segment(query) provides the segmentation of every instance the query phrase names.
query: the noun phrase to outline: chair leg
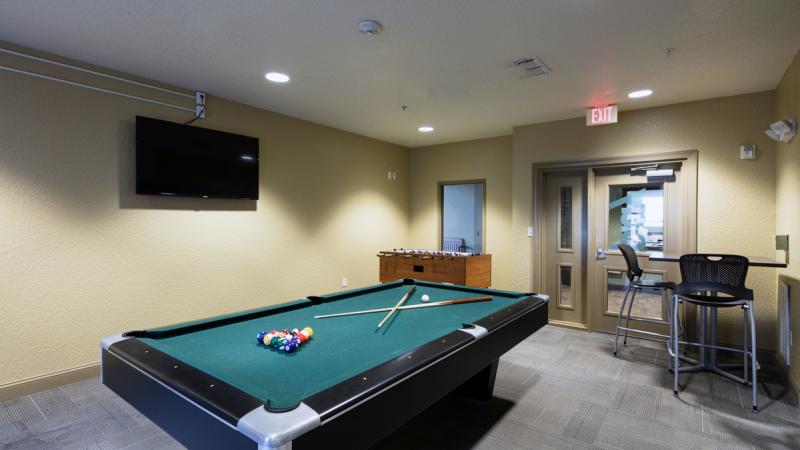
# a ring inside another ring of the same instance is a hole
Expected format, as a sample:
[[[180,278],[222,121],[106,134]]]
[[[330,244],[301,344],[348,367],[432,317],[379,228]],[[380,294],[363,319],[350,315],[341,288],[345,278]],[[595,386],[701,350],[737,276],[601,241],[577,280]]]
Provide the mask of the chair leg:
[[[757,382],[757,373],[756,340],[756,333],[755,320],[753,308],[753,301],[748,301],[748,308],[750,325],[751,349],[751,361],[752,383],[752,409],[754,413],[758,413],[757,392],[758,387]]]
[[[679,375],[680,361],[679,363],[678,341],[679,343],[677,326],[678,316],[678,307],[680,303],[680,300],[677,295],[673,295],[673,306],[672,310],[673,314],[672,319],[672,339],[674,352],[673,353],[673,372],[674,376],[673,389],[674,396],[678,398]]]
[[[743,363],[744,379],[746,383],[749,383],[748,364],[748,353],[749,327],[748,323],[749,319],[748,314],[748,309],[746,305],[742,305],[743,317],[744,328],[743,345]]]
[[[628,299],[628,297],[631,287],[630,283],[627,283],[622,304],[621,304],[616,327],[615,331],[615,335],[613,351],[615,357],[617,354],[618,346],[619,328],[621,324],[621,320],[624,313],[624,309]]]
[[[682,324],[680,313],[680,303],[673,303],[673,307],[677,309],[675,312],[675,316],[679,319],[677,319],[678,323],[676,324],[678,332],[678,338],[680,339],[681,337],[686,338],[686,335],[683,323]],[[688,356],[688,346],[684,345],[682,347],[682,352],[684,356]],[[685,306],[684,309],[685,311]]]
[[[626,323],[624,336],[623,345],[627,345],[628,332],[627,328],[630,328],[630,320],[632,308],[635,300],[636,295],[639,289],[635,287],[632,288],[632,293],[628,307]]]
[[[673,319],[672,308],[670,303],[670,299],[668,294],[667,289],[660,289],[663,301],[667,312],[667,319],[669,330],[669,337],[667,346],[669,350],[672,345],[673,337],[673,328],[672,323]],[[673,359],[669,358],[669,368],[672,369],[672,360]],[[678,349],[672,349],[672,352],[676,352]]]
[[[703,344],[707,344],[706,332],[707,322],[707,306],[700,306],[700,342]],[[707,353],[706,348],[701,346],[699,347],[700,357],[701,364],[705,366],[706,362],[706,357]]]

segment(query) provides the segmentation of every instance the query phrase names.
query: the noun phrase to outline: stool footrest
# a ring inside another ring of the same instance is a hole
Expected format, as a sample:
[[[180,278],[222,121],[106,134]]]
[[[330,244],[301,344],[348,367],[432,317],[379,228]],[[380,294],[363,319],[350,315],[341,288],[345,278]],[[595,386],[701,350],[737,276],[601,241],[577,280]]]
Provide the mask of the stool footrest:
[[[670,322],[669,321],[654,319],[635,317],[631,316],[633,317],[630,317],[630,321],[635,321],[659,325],[665,325],[669,326]]]
[[[735,348],[710,344],[704,344],[699,342],[687,341],[680,341],[679,339],[678,344],[687,345],[704,348],[712,348],[718,350],[728,351],[738,353],[746,353],[752,357],[752,351],[748,349],[746,352],[744,349],[739,349]]]
[[[647,331],[639,329],[633,328],[624,327],[620,326],[619,329],[620,330],[644,334],[646,335],[655,336],[661,337],[669,339],[670,335]],[[635,336],[630,336],[635,338],[637,337]]]

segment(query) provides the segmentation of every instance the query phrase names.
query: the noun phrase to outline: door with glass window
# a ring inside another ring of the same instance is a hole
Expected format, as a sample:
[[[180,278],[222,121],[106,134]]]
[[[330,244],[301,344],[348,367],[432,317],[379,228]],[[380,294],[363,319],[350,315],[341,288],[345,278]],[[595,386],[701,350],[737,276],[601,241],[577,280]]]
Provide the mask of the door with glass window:
[[[579,173],[550,172],[546,174],[545,193],[546,210],[544,250],[546,254],[545,262],[547,266],[543,272],[543,292],[550,296],[549,317],[551,323],[570,327],[585,328],[587,321],[585,303],[585,280],[584,266],[586,250],[586,228],[584,207],[586,170]]]
[[[594,219],[594,249],[593,326],[595,330],[613,332],[627,286],[626,264],[617,246],[620,242],[629,245],[636,250],[640,267],[644,270],[643,280],[678,280],[678,264],[648,261],[649,252],[678,252],[686,247],[683,216],[686,205],[687,192],[684,178],[678,169],[671,177],[648,178],[645,171],[630,167],[611,168],[594,169],[593,215]],[[631,316],[665,321],[667,313],[660,290],[642,290],[637,293],[631,311]],[[637,322],[637,328],[663,333],[667,331],[665,326]]]

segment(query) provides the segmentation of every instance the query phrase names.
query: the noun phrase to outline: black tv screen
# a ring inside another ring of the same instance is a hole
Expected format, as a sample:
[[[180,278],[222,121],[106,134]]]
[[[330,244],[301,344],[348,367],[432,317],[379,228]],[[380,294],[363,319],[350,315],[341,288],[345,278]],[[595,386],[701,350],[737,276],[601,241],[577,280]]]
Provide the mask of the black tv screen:
[[[259,140],[256,138],[137,116],[136,121],[136,193],[146,195],[180,196],[214,198],[258,199],[259,163]]]

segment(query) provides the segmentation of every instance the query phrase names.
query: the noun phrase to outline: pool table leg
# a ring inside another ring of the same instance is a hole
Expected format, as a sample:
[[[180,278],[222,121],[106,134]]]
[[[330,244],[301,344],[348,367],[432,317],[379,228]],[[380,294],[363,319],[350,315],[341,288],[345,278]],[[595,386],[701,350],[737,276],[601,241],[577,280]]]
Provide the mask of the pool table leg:
[[[457,389],[459,393],[477,401],[486,402],[492,398],[493,392],[499,360],[496,360],[468,380]]]

